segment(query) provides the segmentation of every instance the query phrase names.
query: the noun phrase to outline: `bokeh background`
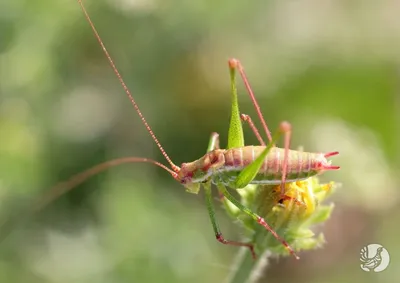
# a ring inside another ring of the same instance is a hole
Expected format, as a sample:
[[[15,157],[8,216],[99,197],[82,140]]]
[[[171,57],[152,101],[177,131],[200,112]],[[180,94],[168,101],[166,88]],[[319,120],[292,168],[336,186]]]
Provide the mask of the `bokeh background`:
[[[368,1],[301,0],[269,1],[87,0],[85,4],[97,28],[147,119],[170,156],[178,164],[196,159],[204,155],[211,131],[220,132],[222,145],[226,145],[230,103],[227,59],[234,56],[242,60],[268,124],[274,130],[282,119],[293,124],[292,149],[301,146],[312,152],[341,151],[333,163],[342,166],[340,171],[326,173],[321,180],[342,183],[331,199],[336,205],[332,218],[323,226],[327,242],[324,249],[303,253],[299,263],[290,258],[273,261],[259,282],[394,282],[400,275],[399,181],[400,145],[400,2],[395,0]],[[0,1],[0,218],[4,220],[22,210],[54,184],[97,163],[117,157],[136,156],[149,157],[166,163],[144,128],[104,57],[76,1],[72,0]],[[188,194],[164,170],[147,164],[132,164],[114,168],[89,180],[35,215],[16,216],[12,232],[0,245],[0,282],[121,282],[222,282],[232,270],[237,248],[220,245],[215,241],[201,192],[198,196]],[[359,251],[370,242],[383,245],[391,255],[391,264],[385,272],[371,274],[360,270]],[[218,217],[226,237],[237,239],[242,233],[222,209],[217,209]],[[240,82],[240,104],[242,112],[257,117]],[[253,134],[245,127],[247,144],[257,144]]]

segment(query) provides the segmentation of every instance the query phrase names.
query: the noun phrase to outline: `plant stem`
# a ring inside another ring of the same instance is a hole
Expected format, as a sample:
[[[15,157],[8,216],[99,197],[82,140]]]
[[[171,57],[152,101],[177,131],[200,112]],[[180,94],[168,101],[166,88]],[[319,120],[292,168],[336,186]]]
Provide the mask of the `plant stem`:
[[[268,266],[268,260],[270,253],[267,251],[256,260],[254,260],[250,254],[247,249],[241,249],[238,255],[238,259],[234,266],[234,268],[227,281],[229,283],[256,283],[261,276],[265,274],[265,270]]]
[[[267,249],[263,249],[256,260],[254,260],[250,252],[246,249],[240,249],[236,260],[233,265],[232,271],[228,278],[227,283],[255,283],[261,276],[265,274],[265,270],[268,266],[268,260],[271,254]],[[267,242],[270,237],[269,235],[265,235],[265,231],[258,229],[254,237],[254,243],[258,244],[260,245],[263,240]]]

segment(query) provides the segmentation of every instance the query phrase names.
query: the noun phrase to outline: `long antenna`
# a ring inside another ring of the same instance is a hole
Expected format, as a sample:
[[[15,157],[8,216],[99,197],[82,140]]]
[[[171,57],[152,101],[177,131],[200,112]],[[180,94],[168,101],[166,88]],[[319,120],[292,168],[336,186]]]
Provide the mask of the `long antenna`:
[[[89,178],[109,168],[128,163],[150,163],[162,168],[169,172],[175,179],[177,177],[177,173],[173,171],[166,166],[158,162],[151,159],[146,158],[132,157],[123,157],[104,162],[88,169],[83,172],[73,176],[66,181],[59,183],[47,191],[34,206],[32,210],[33,212],[41,210],[43,208],[53,201],[85,181]]]
[[[75,175],[66,181],[59,183],[48,190],[31,206],[23,210],[13,217],[10,217],[6,220],[0,223],[0,242],[2,242],[13,230],[18,224],[26,218],[26,215],[32,215],[46,207],[47,205],[85,181],[89,178],[103,171],[116,166],[129,163],[136,163],[140,162],[145,163],[150,163],[160,167],[167,171],[175,178],[177,177],[177,173],[173,171],[166,166],[158,162],[148,158],[128,157],[124,157],[107,161],[90,168],[83,172]]]
[[[86,19],[91,27],[95,36],[101,47],[107,59],[119,81],[132,104],[147,130],[151,136],[161,152],[170,165],[173,171],[177,172],[181,169],[176,165],[174,164],[165,151],[158,140],[141,112],[130,91],[123,79],[111,57],[104,44],[92,21],[83,4],[82,0],[77,0],[82,9]]]

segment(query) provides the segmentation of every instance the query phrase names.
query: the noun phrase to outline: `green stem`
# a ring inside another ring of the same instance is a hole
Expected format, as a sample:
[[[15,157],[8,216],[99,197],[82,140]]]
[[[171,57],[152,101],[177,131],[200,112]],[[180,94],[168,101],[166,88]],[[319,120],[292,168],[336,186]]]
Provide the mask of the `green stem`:
[[[268,260],[270,253],[266,252],[262,255],[255,261],[252,257],[248,250],[242,249],[241,250],[238,255],[237,263],[234,263],[233,270],[229,277],[227,281],[229,283],[256,283],[261,276],[265,275],[265,271],[268,266]]]
[[[261,276],[265,275],[265,271],[268,266],[269,258],[271,254],[268,250],[267,246],[271,237],[262,229],[258,228],[255,234],[253,241],[258,246],[262,246],[262,242],[264,242],[264,248],[260,251],[258,251],[258,257],[255,261],[252,257],[251,253],[246,249],[240,249],[236,260],[233,264],[232,271],[228,278],[227,283],[256,283]]]
[[[251,272],[256,263],[252,258],[249,252],[245,252],[247,251],[243,249],[241,249],[238,255],[237,262],[236,261],[233,265],[232,273],[229,276],[228,280],[226,281],[229,283],[241,283],[248,282]]]

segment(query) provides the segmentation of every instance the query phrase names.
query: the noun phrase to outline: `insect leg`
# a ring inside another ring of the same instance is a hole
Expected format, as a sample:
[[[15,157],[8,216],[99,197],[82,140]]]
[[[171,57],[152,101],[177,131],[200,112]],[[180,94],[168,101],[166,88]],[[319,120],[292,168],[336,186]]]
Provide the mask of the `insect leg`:
[[[250,116],[245,114],[241,114],[241,120],[248,123],[253,132],[258,140],[262,146],[265,146],[265,142],[264,141],[259,133],[258,129],[257,129],[252,120]]]
[[[306,204],[302,201],[298,200],[297,198],[285,195],[284,195],[280,197],[279,203],[281,203],[281,204],[285,201],[290,201],[296,203],[298,205],[306,207]]]
[[[240,76],[241,76],[246,88],[254,107],[261,122],[264,130],[270,142],[272,141],[272,137],[261,111],[260,107],[256,99],[251,87],[249,83],[243,67],[239,60],[233,58],[229,60],[229,66],[231,70],[231,73],[238,69]]]
[[[207,153],[208,152],[212,151],[216,149],[220,149],[219,140],[219,134],[215,132],[214,131],[211,135],[207,149]],[[222,202],[224,200],[224,196],[219,192],[219,198]]]
[[[254,259],[256,257],[253,245],[249,243],[246,243],[228,240],[225,239],[222,234],[215,216],[215,211],[214,206],[212,200],[211,186],[211,182],[204,183],[205,192],[207,207],[215,235],[217,240],[223,244],[237,246],[243,246],[249,248]],[[219,134],[214,132],[211,135],[208,147],[207,152],[217,149],[219,149]],[[219,192],[221,198],[225,198],[223,194]]]
[[[214,151],[212,150],[218,149],[220,148],[219,141],[219,134],[215,132],[214,131],[211,135],[207,149],[207,152]]]
[[[254,259],[256,258],[256,254],[255,253],[253,244],[235,241],[228,240],[223,237],[215,216],[215,211],[214,206],[212,200],[211,186],[211,182],[208,182],[204,184],[207,207],[207,208],[216,238],[220,243],[227,245],[240,246],[249,248],[250,251]]]
[[[268,231],[279,241],[284,245],[291,255],[292,254],[296,259],[300,259],[299,258],[295,253],[294,251],[284,239],[280,237],[266,221],[260,216],[250,210],[250,209],[243,205],[231,195],[228,191],[225,186],[221,185],[218,185],[218,189],[222,192],[224,196],[238,208],[243,212],[248,215],[252,218],[259,224],[261,225]]]
[[[291,134],[291,124],[287,122],[285,122],[284,141],[284,157],[282,166],[282,170],[281,189],[281,196],[282,198],[285,194],[285,187],[287,171],[288,163],[288,156],[290,144]]]

